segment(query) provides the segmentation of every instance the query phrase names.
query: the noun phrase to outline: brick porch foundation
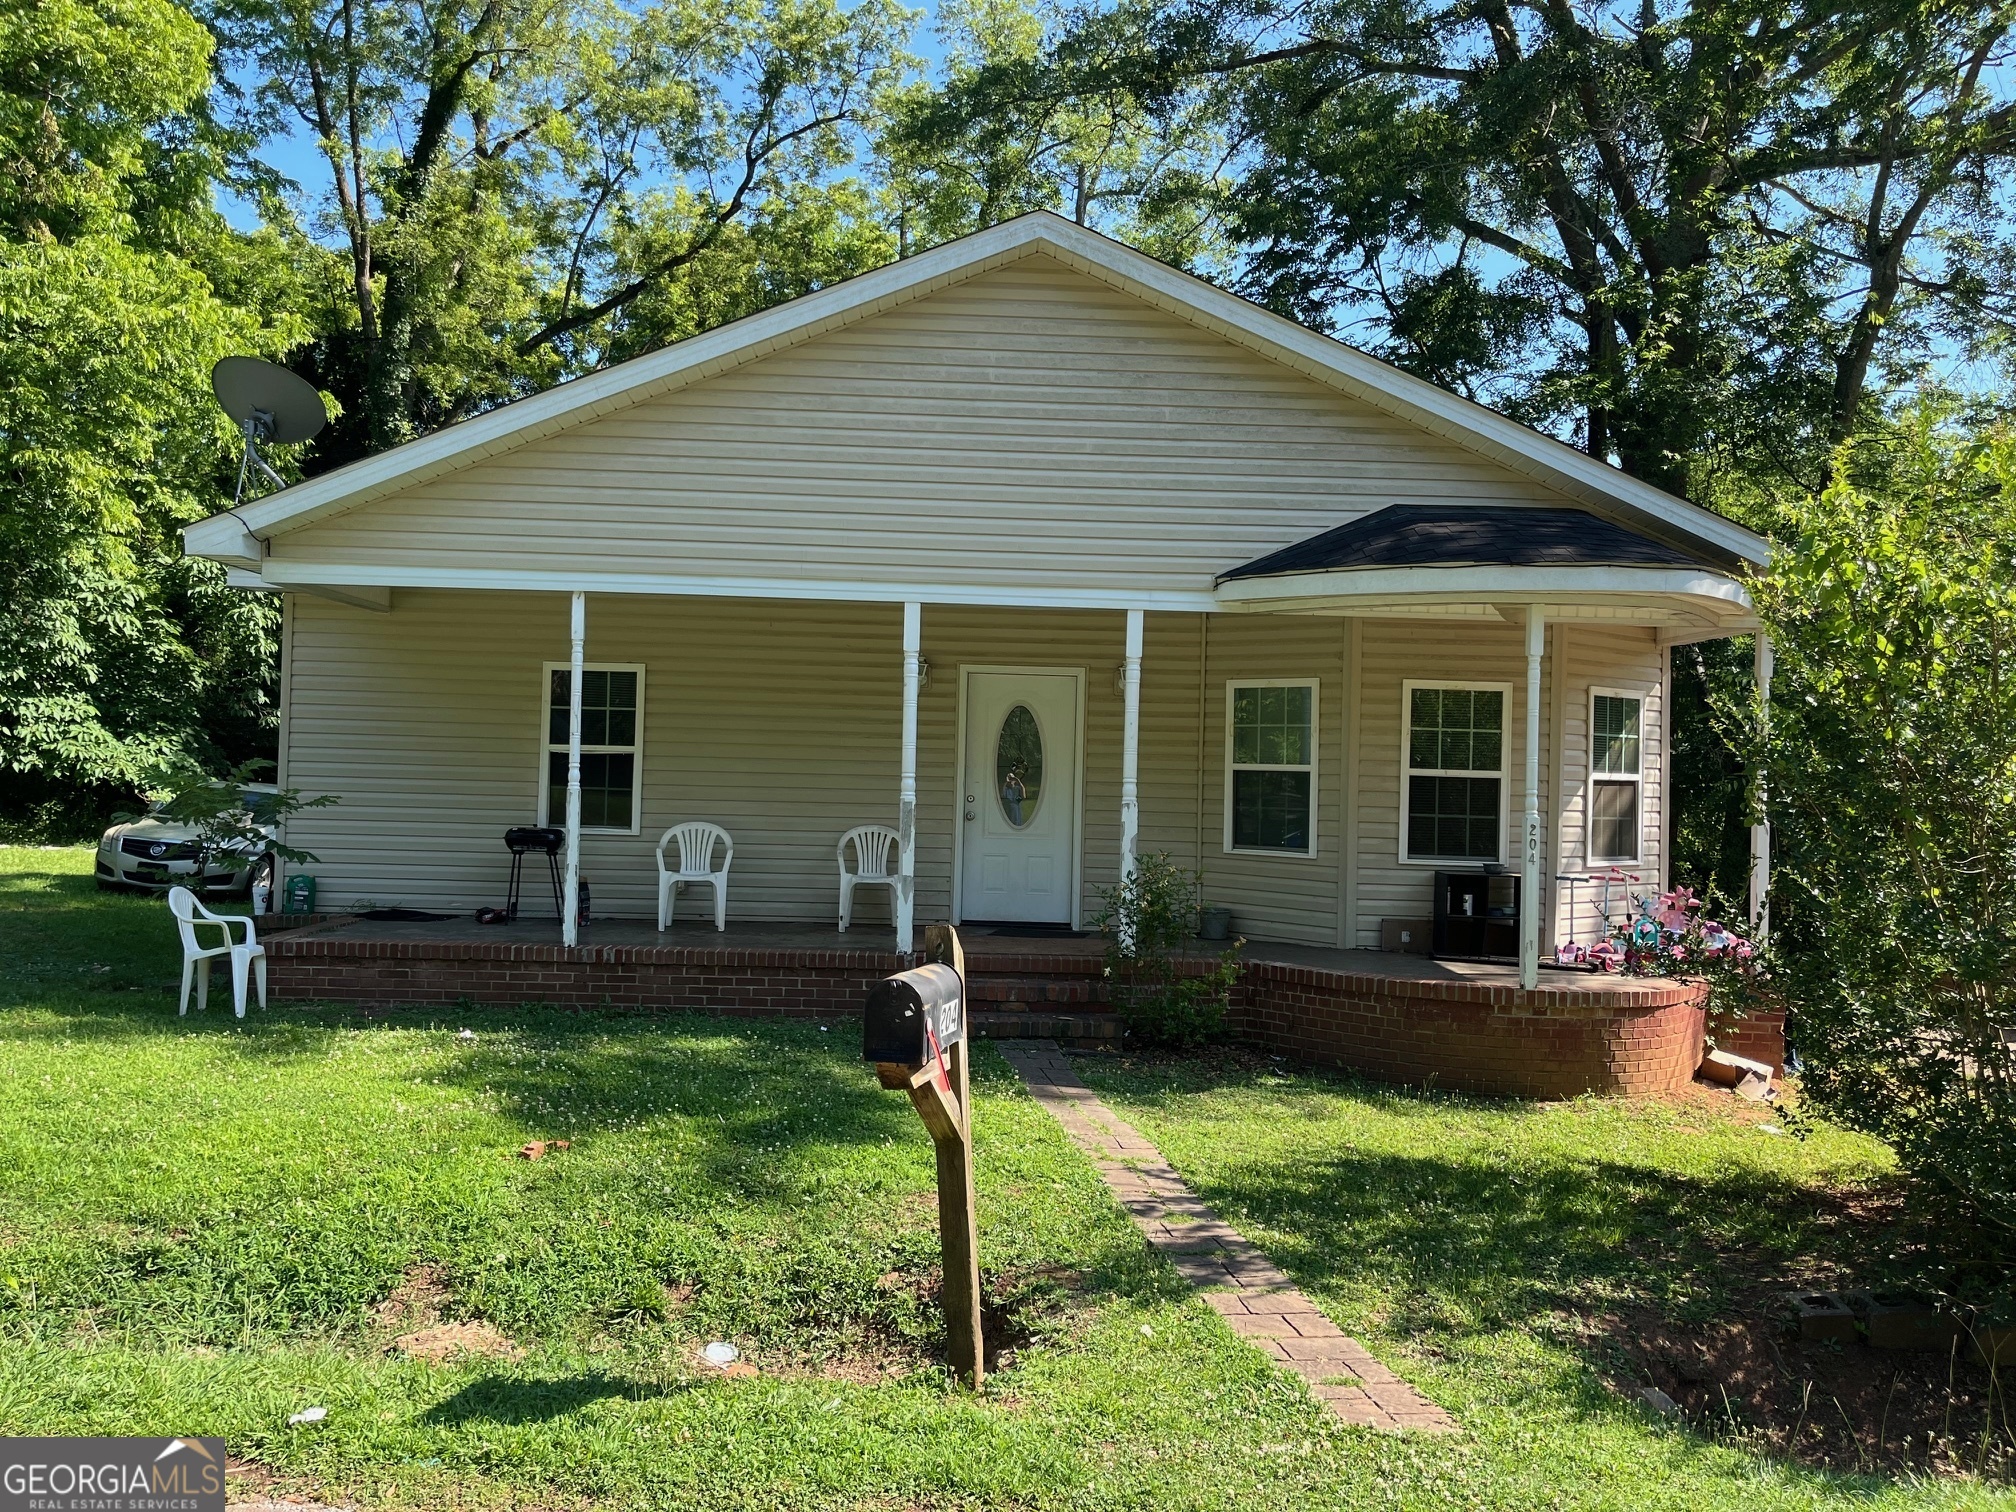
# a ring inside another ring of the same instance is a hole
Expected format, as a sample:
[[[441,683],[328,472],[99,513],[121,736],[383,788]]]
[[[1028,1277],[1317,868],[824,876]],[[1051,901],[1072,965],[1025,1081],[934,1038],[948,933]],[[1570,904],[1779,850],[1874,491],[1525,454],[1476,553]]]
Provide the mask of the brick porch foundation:
[[[1249,967],[1235,1024],[1244,1035],[1301,1059],[1352,1069],[1382,1080],[1498,1095],[1557,1099],[1585,1094],[1639,1096],[1676,1090],[1689,1084],[1703,1056],[1705,988],[1680,981],[1544,975],[1538,988],[1360,973],[1280,964]]]
[[[1489,1094],[1555,1098],[1591,1093],[1630,1096],[1669,1091],[1688,1084],[1701,1060],[1704,1029],[1700,987],[1668,981],[1546,974],[1532,993],[1485,976],[1444,975],[1412,958],[1282,949],[1275,960],[1261,944],[1252,948],[1235,999],[1233,1027],[1242,1037],[1286,1054],[1391,1081]],[[868,984],[900,968],[896,952],[883,946],[713,941],[562,945],[495,938],[381,938],[347,928],[347,921],[321,921],[268,938],[270,990],[277,999],[403,1006],[548,1004],[748,1015],[833,1016],[858,1012]],[[985,1036],[1040,1036],[1117,1045],[1120,1024],[1108,1006],[1097,942],[992,941],[969,939],[968,966],[976,1031]],[[1353,969],[1368,957],[1390,969]],[[1307,956],[1329,957],[1339,964],[1304,964]]]

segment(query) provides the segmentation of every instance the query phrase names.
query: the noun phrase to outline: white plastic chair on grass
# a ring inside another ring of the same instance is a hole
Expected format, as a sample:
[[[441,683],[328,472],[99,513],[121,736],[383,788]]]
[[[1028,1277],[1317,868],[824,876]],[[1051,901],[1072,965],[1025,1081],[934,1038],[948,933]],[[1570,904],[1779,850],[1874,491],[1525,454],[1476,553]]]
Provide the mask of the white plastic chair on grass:
[[[206,908],[191,890],[177,885],[168,894],[169,907],[177,923],[183,949],[183,966],[178,1015],[187,1014],[192,978],[196,984],[198,1012],[207,1010],[212,958],[229,955],[232,974],[235,1015],[242,1019],[247,1009],[248,973],[256,971],[257,999],[263,1010],[267,1003],[267,971],[264,947],[256,939],[255,925],[249,917],[219,915]],[[222,936],[222,943],[206,947],[199,942],[198,930],[216,928]],[[242,927],[246,936],[242,942],[234,941],[232,927]]]
[[[714,889],[716,931],[724,931],[728,874],[733,854],[733,842],[727,831],[718,825],[699,821],[676,824],[663,833],[656,849],[659,883],[658,929],[664,932],[672,921],[676,890],[679,883],[710,884]],[[667,844],[676,845],[678,860],[676,870],[666,865]],[[718,870],[714,868],[712,858],[717,846],[724,851]]]
[[[850,928],[854,888],[861,885],[879,885],[890,887],[893,901],[900,881],[894,869],[899,836],[894,828],[872,824],[856,827],[842,836],[836,848],[840,877],[839,908],[839,931],[844,932]],[[850,870],[848,852],[851,845],[855,852],[855,862]]]

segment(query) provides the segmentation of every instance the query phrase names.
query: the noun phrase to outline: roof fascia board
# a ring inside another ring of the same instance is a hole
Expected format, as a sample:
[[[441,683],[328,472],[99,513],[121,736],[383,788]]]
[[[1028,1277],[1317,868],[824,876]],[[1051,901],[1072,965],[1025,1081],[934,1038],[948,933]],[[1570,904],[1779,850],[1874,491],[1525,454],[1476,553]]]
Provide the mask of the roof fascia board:
[[[292,591],[339,587],[354,591],[424,588],[657,595],[821,601],[1111,610],[1134,609],[1182,612],[1210,612],[1220,607],[1209,590],[1124,590],[1063,587],[1000,587],[964,584],[649,574],[583,573],[556,570],[404,567],[375,564],[298,563],[268,558],[260,578],[265,585]]]
[[[1731,611],[1746,612],[1752,607],[1747,591],[1737,581],[1716,573],[1678,568],[1469,566],[1465,567],[1408,567],[1285,574],[1263,578],[1236,579],[1220,584],[1215,595],[1225,606],[1265,606],[1288,603],[1345,605],[1356,599],[1392,597],[1424,601],[1438,598],[1535,601],[1557,596],[1591,594],[1677,597],[1726,605]]]

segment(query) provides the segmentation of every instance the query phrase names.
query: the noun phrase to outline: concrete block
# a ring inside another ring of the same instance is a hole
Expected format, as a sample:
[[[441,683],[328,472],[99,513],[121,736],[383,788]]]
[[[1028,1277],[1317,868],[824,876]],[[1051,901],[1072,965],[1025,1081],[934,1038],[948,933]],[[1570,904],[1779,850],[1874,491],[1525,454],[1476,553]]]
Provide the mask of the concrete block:
[[[2016,1365],[2016,1324],[1980,1324],[1971,1329],[1973,1355],[1980,1363],[1993,1367]]]
[[[1858,1336],[1858,1328],[1854,1313],[1839,1296],[1831,1292],[1797,1292],[1787,1294],[1787,1300],[1793,1308],[1801,1338],[1808,1341],[1834,1340],[1851,1341]]]
[[[1875,1293],[1863,1291],[1847,1294],[1845,1300],[1862,1316],[1872,1348],[1909,1352],[1937,1352],[1950,1350],[1960,1331],[1959,1320],[1923,1298],[1903,1293]]]

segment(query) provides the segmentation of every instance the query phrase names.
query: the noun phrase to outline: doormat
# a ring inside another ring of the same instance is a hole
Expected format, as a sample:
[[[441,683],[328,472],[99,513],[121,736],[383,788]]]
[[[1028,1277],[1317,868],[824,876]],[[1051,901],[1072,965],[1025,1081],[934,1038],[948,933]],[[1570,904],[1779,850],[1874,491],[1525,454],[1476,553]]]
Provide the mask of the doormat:
[[[454,919],[457,915],[429,912],[401,907],[388,907],[369,910],[360,915],[364,920],[386,922],[439,922]]]
[[[987,936],[1003,938],[1085,938],[1090,936],[1090,931],[1076,930],[1067,925],[1038,923],[1005,923],[984,927]]]

